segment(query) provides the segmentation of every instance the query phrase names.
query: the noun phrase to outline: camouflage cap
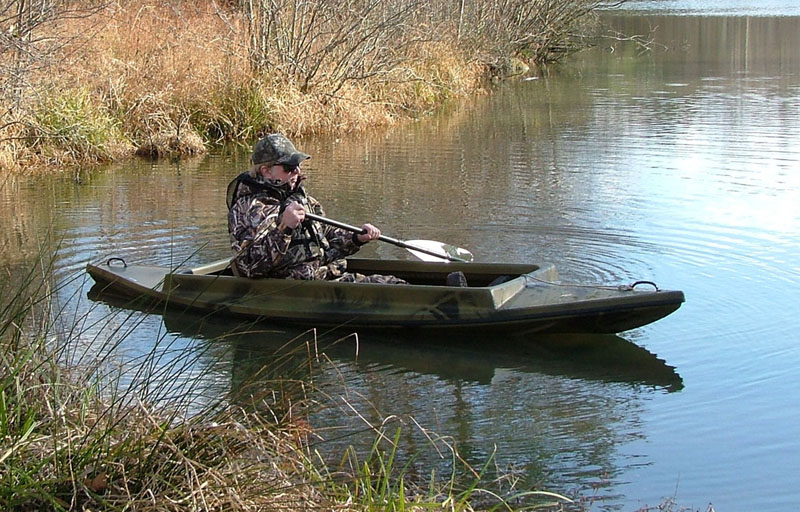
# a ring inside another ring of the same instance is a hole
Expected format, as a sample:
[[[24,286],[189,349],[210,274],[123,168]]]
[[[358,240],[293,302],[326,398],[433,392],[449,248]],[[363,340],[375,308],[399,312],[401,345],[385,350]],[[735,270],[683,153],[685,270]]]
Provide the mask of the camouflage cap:
[[[275,133],[266,136],[256,143],[251,158],[251,163],[258,164],[268,162],[273,162],[276,164],[287,164],[294,167],[299,166],[302,161],[310,158],[310,155],[297,151],[294,145],[282,134]]]

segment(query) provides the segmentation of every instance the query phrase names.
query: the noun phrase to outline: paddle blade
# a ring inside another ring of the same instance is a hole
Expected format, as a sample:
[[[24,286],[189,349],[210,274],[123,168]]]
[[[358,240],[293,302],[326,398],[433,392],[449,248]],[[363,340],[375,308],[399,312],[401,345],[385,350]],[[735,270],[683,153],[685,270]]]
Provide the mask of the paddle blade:
[[[411,254],[423,261],[430,262],[435,262],[450,261],[451,258],[468,262],[472,262],[474,258],[472,253],[466,249],[431,240],[409,240],[405,242],[409,246],[417,247],[426,251],[441,255],[441,257],[436,256],[415,250],[407,246],[407,248]]]

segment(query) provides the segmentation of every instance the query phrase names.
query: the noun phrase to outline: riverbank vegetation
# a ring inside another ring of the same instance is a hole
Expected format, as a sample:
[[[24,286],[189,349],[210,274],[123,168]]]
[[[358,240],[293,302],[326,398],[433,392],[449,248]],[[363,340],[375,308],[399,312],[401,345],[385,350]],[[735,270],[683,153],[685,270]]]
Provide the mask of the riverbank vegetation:
[[[154,1],[148,0],[0,0],[0,166],[1,172],[32,172],[78,164],[109,161],[136,153],[153,157],[199,153],[215,143],[253,140],[259,132],[278,130],[293,135],[359,130],[429,113],[450,98],[479,92],[489,75],[505,75],[522,69],[522,64],[552,61],[578,45],[595,8],[601,3],[596,0],[479,0],[474,2],[441,0],[279,0],[258,3],[247,0]]]
[[[390,510],[431,510],[468,511],[478,507],[506,511],[521,503],[548,509],[569,501],[547,492],[520,492],[498,477],[489,459],[484,468],[471,468],[460,458],[456,447],[425,429],[430,445],[448,461],[450,475],[413,467],[413,454],[401,443],[401,429],[419,428],[411,418],[388,417],[376,423],[365,420],[365,428],[376,439],[370,450],[349,449],[333,455],[308,418],[315,408],[329,406],[314,387],[314,370],[326,361],[312,331],[286,344],[266,366],[245,371],[231,360],[229,336],[191,342],[155,328],[151,347],[135,346],[126,342],[130,331],[144,329],[149,315],[133,310],[108,308],[100,303],[82,304],[85,275],[82,271],[55,281],[52,263],[43,258],[27,272],[0,282],[0,509],[5,510]]]

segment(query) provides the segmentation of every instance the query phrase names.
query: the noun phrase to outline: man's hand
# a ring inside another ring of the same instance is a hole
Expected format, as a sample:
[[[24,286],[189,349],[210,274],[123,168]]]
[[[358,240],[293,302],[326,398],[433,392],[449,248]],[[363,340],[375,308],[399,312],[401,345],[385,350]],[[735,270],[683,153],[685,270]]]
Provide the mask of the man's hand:
[[[363,231],[365,232],[357,235],[359,241],[363,244],[376,239],[381,235],[381,230],[371,224],[367,223],[361,226]]]
[[[281,216],[278,228],[282,230],[287,228],[291,229],[295,229],[304,221],[306,212],[302,205],[292,200],[285,208]]]

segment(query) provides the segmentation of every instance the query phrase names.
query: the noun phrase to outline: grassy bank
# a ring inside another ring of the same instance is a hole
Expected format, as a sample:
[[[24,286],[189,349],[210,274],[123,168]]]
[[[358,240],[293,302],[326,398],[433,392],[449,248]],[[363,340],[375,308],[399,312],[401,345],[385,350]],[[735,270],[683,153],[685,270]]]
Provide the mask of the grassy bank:
[[[431,112],[450,98],[479,93],[490,75],[513,73],[522,61],[540,63],[555,59],[575,45],[597,2],[593,0],[521,0],[464,2],[408,0],[347,0],[342,2],[281,0],[257,4],[245,1],[155,2],[135,0],[99,4],[93,1],[6,0],[6,12],[19,12],[0,18],[0,101],[4,118],[0,124],[0,172],[34,172],[71,165],[108,161],[132,155],[165,156],[202,152],[212,144],[228,141],[252,141],[260,131],[282,131],[292,135],[360,130]]]
[[[351,449],[326,460],[339,460],[336,464],[326,463],[315,445],[316,435],[309,421],[309,412],[322,405],[308,397],[313,390],[313,371],[325,359],[317,353],[312,332],[293,341],[264,368],[235,383],[220,380],[219,367],[226,367],[225,339],[179,345],[181,340],[160,330],[146,348],[125,341],[148,317],[136,311],[111,310],[97,303],[83,304],[82,292],[83,271],[55,282],[49,263],[44,258],[25,275],[0,283],[0,510],[437,510],[466,511],[478,508],[510,510],[522,503],[550,508],[566,502],[548,493],[508,493],[504,496],[482,490],[489,482],[482,469],[465,466],[454,447],[426,432],[433,448],[452,459],[452,467],[467,477],[429,473],[427,478],[409,476],[407,461],[400,458],[401,428],[414,428],[414,421],[387,421],[366,427],[376,439],[367,455]]]

